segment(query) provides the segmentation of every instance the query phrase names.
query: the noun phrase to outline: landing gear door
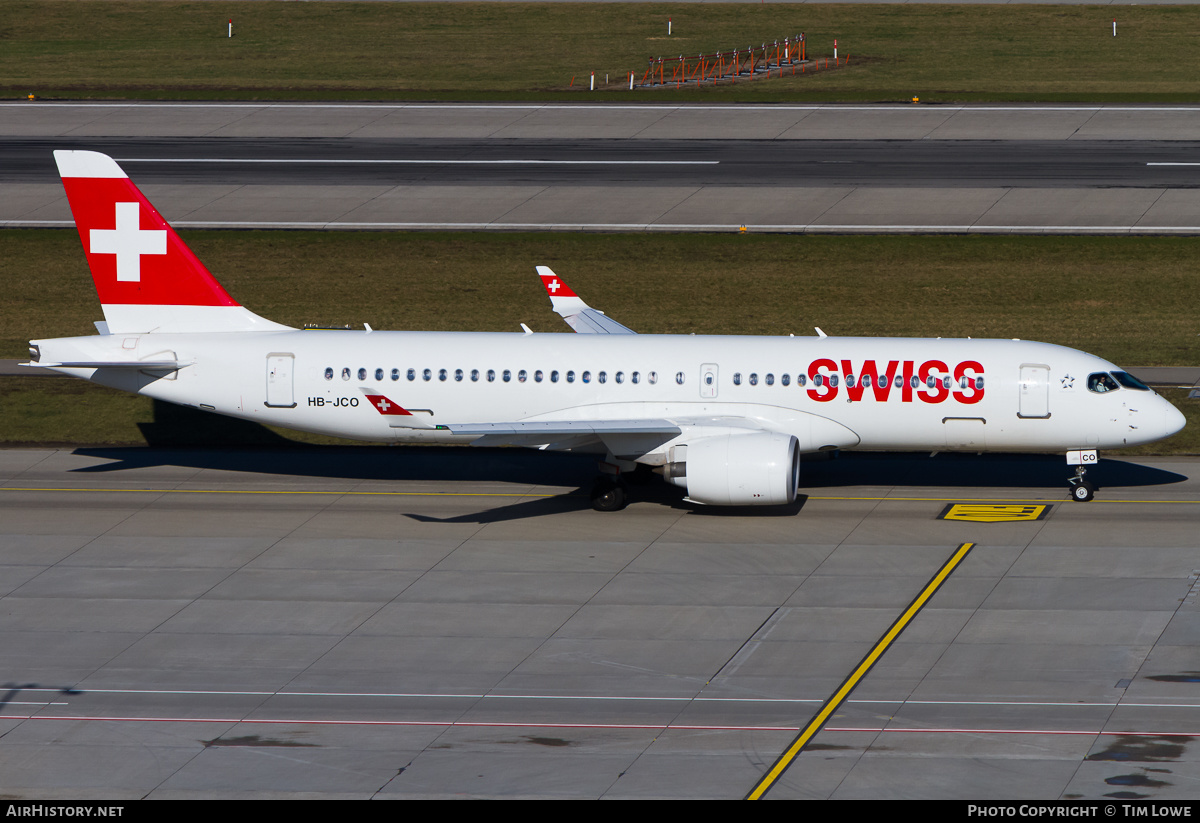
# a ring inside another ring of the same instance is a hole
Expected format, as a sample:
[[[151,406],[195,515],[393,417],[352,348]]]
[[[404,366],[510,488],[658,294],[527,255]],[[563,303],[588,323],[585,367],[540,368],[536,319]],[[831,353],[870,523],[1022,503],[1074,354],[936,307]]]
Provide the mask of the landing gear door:
[[[709,363],[701,365],[700,384],[700,394],[701,398],[716,398],[718,393],[718,365]]]
[[[1020,367],[1019,406],[1018,417],[1023,418],[1038,418],[1043,419],[1051,417],[1048,405],[1049,393],[1049,366],[1025,364]]]
[[[293,391],[293,377],[294,355],[290,353],[272,353],[267,356],[266,391],[266,407],[291,408],[296,406]]]

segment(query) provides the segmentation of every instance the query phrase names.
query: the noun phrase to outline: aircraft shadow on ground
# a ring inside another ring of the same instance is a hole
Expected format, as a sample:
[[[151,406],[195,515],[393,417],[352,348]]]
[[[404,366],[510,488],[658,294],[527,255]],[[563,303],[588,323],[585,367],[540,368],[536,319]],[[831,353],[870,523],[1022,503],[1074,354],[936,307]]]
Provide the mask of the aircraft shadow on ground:
[[[520,449],[431,446],[321,446],[298,443],[257,424],[156,402],[154,422],[140,425],[148,446],[78,448],[74,453],[109,461],[72,470],[83,473],[107,473],[164,466],[289,476],[388,481],[504,482],[572,488],[571,492],[509,504],[444,522],[491,522],[590,508],[589,490],[596,472],[596,456]],[[1066,497],[1066,480],[1073,472],[1061,455],[922,453],[917,454],[847,453],[836,459],[802,459],[800,487],[809,490],[862,487],[971,489],[976,488],[1061,488]],[[631,501],[650,501],[710,516],[791,515],[801,511],[808,497],[799,495],[795,504],[783,507],[708,507],[685,502],[683,491],[641,471],[631,477]],[[1185,475],[1129,461],[1105,459],[1089,470],[1088,479],[1100,488],[1170,485],[1188,480]],[[437,519],[413,514],[415,520]]]

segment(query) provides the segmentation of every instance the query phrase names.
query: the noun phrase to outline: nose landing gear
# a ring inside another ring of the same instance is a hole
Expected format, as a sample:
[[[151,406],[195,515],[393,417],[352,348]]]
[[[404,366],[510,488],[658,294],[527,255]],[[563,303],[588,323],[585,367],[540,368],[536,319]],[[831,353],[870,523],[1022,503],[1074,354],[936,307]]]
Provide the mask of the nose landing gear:
[[[1095,486],[1090,482],[1085,479],[1086,472],[1086,468],[1079,464],[1076,468],[1076,474],[1067,481],[1072,499],[1079,502],[1087,502],[1093,499],[1095,491]]]

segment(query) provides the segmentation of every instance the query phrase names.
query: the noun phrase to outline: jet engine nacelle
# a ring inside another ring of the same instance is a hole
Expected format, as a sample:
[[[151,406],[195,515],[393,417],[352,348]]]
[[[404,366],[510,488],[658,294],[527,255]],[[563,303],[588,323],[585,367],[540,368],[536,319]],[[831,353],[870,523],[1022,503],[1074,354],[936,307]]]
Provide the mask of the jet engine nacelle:
[[[800,454],[797,438],[787,434],[768,432],[749,432],[710,436],[673,448],[673,462],[664,467],[663,475],[671,482],[686,489],[689,500],[707,505],[783,505],[795,501],[799,476]]]

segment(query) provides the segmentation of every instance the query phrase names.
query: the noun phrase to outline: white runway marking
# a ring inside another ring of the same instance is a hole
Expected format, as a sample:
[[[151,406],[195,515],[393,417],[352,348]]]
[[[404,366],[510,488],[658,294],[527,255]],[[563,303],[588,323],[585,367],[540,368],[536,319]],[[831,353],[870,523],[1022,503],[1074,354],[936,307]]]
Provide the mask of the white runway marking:
[[[481,230],[516,231],[562,231],[635,232],[648,231],[687,232],[737,232],[742,224],[609,223],[518,223],[496,222],[462,223],[402,222],[205,221],[178,220],[170,222],[175,228],[194,229],[225,229],[404,230],[472,231]],[[837,224],[809,223],[754,225],[749,228],[752,233],[864,233],[883,232],[908,234],[943,233],[969,234],[992,233],[1030,234],[1043,233],[1066,234],[1200,234],[1200,226],[1106,225],[972,225]],[[0,227],[25,228],[48,227],[74,227],[72,220],[12,220],[0,220]]]
[[[624,702],[666,702],[772,704],[802,704],[822,702],[825,698],[701,697],[690,695],[666,696],[591,695],[449,693],[369,692],[333,692],[226,690],[100,689],[78,688],[79,695],[163,695],[312,697],[355,698],[501,700],[546,700]],[[1200,709],[1200,703],[1191,702],[1163,703],[1150,703],[1130,701],[1040,701],[1002,700],[986,701],[885,699],[848,699],[845,704],[896,706],[902,705],[1038,707],[1091,708],[1138,707]],[[61,689],[27,688],[22,693],[45,692],[61,695]]]
[[[202,103],[160,102],[37,102],[1,103],[0,107],[41,108],[225,108],[280,109],[425,109],[500,110],[530,111],[539,110],[623,110],[658,111],[857,111],[874,112],[917,111],[937,113],[968,111],[973,112],[1019,111],[1026,112],[1200,112],[1199,106],[1121,106],[1099,105],[1052,106],[930,105],[911,104],[891,105],[849,105],[827,104],[789,105],[722,105],[645,103],[637,104],[547,103],[505,104],[365,103],[240,103],[224,102]]]
[[[554,165],[653,166],[657,165],[690,166],[717,165],[722,161],[644,160],[568,160],[516,159],[477,160],[455,159],[244,159],[220,158],[116,158],[117,162],[132,163],[214,163],[237,164],[363,164],[418,165]]]
[[[278,725],[316,726],[442,727],[572,729],[653,730],[706,731],[778,731],[797,732],[798,726],[653,723],[608,723],[495,721],[409,720],[398,721],[381,720],[274,718],[153,716],[54,715],[0,715],[0,720],[93,721],[98,722]],[[1171,730],[1154,731],[1141,730],[970,728],[955,727],[939,728],[892,728],[874,726],[870,727],[826,727],[825,731],[841,732],[996,735],[1037,735],[1183,737],[1200,737],[1200,732]]]

